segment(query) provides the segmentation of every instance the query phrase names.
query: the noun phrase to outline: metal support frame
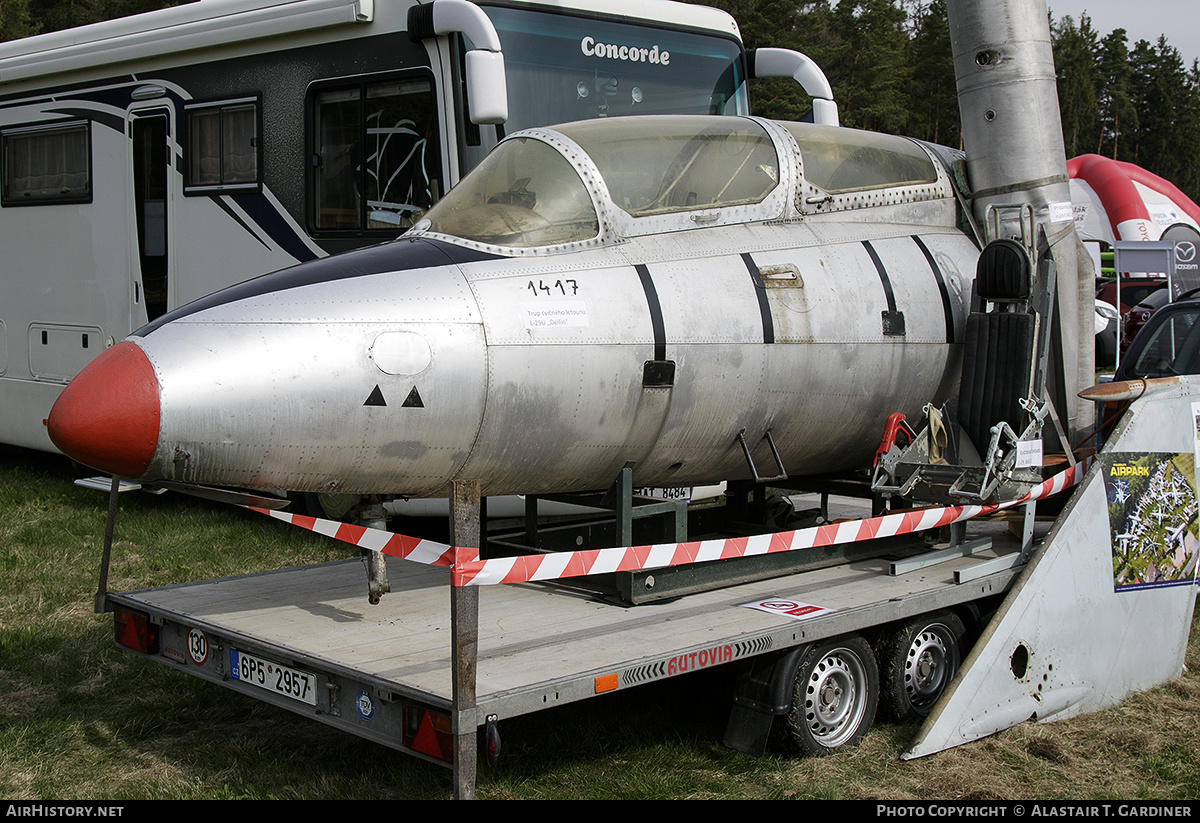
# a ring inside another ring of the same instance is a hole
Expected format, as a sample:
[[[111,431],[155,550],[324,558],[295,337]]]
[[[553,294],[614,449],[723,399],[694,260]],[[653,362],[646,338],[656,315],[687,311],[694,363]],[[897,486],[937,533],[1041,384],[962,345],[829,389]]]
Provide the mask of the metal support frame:
[[[479,587],[451,585],[452,663],[452,711],[454,795],[456,799],[474,799],[477,763],[477,689]],[[474,554],[480,544],[480,484],[478,480],[452,481],[450,488],[450,515],[451,541],[457,557],[465,553]]]
[[[663,541],[685,542],[688,538],[688,502],[683,500],[661,500],[635,496],[632,475],[633,467],[631,463],[623,468],[608,491],[584,494],[544,495],[540,496],[526,495],[525,500],[524,543],[526,548],[542,550],[543,544],[538,526],[538,500],[546,499],[611,510],[615,516],[614,539],[617,545],[626,546],[635,544],[633,525],[636,520],[661,516],[665,522],[662,534]]]
[[[755,482],[759,484],[777,482],[787,480],[788,476],[770,430],[766,431],[762,439],[767,442],[779,473],[770,477],[760,476],[755,465],[751,453],[750,447],[745,436],[745,429],[742,428],[735,439],[740,445],[745,459]]]
[[[94,598],[94,613],[99,614],[106,613],[109,609],[107,601],[107,582],[110,565],[116,514],[118,507],[118,498],[121,482],[120,478],[114,475],[111,479],[103,547],[100,568],[97,593]]]
[[[1116,290],[1117,308],[1120,312],[1121,298],[1121,281],[1123,273],[1152,273],[1165,272],[1168,280],[1168,289],[1173,289],[1173,276],[1175,272],[1175,243],[1168,241],[1138,241],[1118,241],[1114,243],[1114,268],[1116,275]],[[1119,367],[1120,363],[1121,324],[1117,326],[1118,343],[1114,368]],[[1176,292],[1170,291],[1170,295],[1174,298]]]
[[[618,525],[617,538],[620,545],[634,545],[633,524],[634,520],[653,516],[665,516],[671,518],[672,527],[665,530],[677,543],[687,541],[687,501],[675,500],[656,502],[645,502],[649,498],[638,498],[641,502],[634,504],[632,473],[632,465],[623,468],[613,487],[614,501],[618,517]]]
[[[972,555],[977,552],[992,548],[993,541],[991,537],[984,537],[968,541],[952,540],[948,547],[912,557],[891,561],[889,565],[889,574],[893,576],[937,565],[951,559]]]

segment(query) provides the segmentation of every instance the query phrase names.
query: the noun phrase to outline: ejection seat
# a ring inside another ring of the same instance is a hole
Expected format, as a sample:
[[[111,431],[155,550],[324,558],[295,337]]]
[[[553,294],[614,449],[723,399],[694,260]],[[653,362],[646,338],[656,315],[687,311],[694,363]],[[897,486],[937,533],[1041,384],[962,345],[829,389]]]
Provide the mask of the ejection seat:
[[[1050,409],[1044,401],[1045,331],[1043,318],[1048,316],[1034,292],[1034,264],[1030,248],[1016,239],[998,239],[987,244],[979,257],[975,281],[975,310],[969,315],[965,334],[961,382],[957,401],[950,401],[940,409],[925,406],[926,426],[919,435],[898,415],[892,415],[877,455],[871,489],[879,495],[950,505],[1018,500],[1040,479],[1040,464],[1023,466],[1017,456],[1040,455],[1041,424]],[[1054,263],[1046,256],[1041,267],[1038,295],[1053,295]]]
[[[986,455],[993,439],[992,428],[1003,422],[1011,430],[1024,429],[1030,415],[1021,405],[1034,391],[1036,337],[1039,318],[1029,307],[1033,280],[1032,262],[1026,249],[1017,240],[1001,239],[988,244],[980,254],[974,288],[984,310],[971,312],[967,322],[958,406],[958,423],[980,455]]]

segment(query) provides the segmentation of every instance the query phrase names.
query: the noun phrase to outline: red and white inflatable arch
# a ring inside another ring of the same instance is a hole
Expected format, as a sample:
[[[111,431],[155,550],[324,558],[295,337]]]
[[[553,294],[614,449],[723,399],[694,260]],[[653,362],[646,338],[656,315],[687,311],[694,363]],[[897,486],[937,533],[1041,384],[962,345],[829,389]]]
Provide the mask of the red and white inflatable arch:
[[[1170,226],[1183,223],[1200,229],[1200,208],[1173,184],[1133,164],[1090,154],[1071,159],[1067,162],[1076,226],[1082,239],[1104,241],[1110,244],[1118,240],[1159,240],[1162,232]]]

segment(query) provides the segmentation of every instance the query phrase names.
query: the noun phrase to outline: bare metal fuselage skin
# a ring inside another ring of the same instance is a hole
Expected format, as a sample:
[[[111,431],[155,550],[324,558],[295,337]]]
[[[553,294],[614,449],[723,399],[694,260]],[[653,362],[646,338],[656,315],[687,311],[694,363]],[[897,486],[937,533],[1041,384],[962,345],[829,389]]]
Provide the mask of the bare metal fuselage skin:
[[[438,233],[436,219],[395,242],[267,275],[185,308],[128,338],[150,361],[158,390],[158,430],[142,478],[259,489],[440,496],[455,478],[480,478],[484,495],[604,488],[629,463],[637,485],[685,485],[750,476],[738,435],[742,434],[762,475],[778,472],[764,437],[769,432],[789,475],[827,473],[868,464],[890,412],[912,414],[956,391],[958,341],[965,323],[978,248],[959,228],[951,185],[940,164],[929,162],[937,179],[918,184],[828,193],[805,178],[802,146],[780,125],[743,119],[768,135],[779,162],[758,202],[697,208],[691,191],[683,208],[631,214],[576,142],[551,129],[528,135],[566,157],[586,187],[596,213],[596,237],[544,245],[511,245]],[[521,179],[501,200],[526,203],[537,183]]]

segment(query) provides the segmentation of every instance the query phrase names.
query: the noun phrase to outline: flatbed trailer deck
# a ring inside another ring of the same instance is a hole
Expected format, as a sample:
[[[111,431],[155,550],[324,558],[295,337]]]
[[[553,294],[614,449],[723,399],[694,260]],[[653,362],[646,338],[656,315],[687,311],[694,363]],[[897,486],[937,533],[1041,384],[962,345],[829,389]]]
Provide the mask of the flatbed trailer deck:
[[[475,726],[710,667],[775,654],[827,638],[868,630],[913,616],[963,606],[1004,594],[1020,569],[1006,568],[960,584],[955,577],[988,557],[1017,553],[1020,547],[1002,520],[981,524],[993,538],[993,549],[893,575],[888,556],[751,582],[631,608],[558,581],[479,587]],[[388,564],[393,590],[373,606],[368,601],[363,560],[355,559],[107,595],[107,607],[148,615],[159,631],[156,661],[383,744],[421,756],[442,760],[418,739],[423,709],[450,715],[454,701],[449,569],[404,561]],[[251,684],[236,675],[237,660],[244,656],[284,667],[289,680],[278,689]],[[760,601],[782,599],[830,610],[803,619],[746,607]],[[294,672],[310,677],[311,694],[288,695]]]

